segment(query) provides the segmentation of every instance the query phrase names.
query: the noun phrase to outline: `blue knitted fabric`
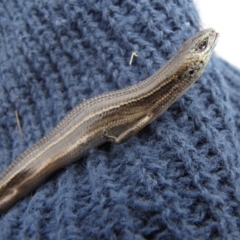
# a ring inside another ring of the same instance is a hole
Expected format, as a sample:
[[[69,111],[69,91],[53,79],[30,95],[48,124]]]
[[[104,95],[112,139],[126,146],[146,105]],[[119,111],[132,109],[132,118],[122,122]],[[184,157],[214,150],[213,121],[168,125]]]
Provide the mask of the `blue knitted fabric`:
[[[213,55],[203,75],[189,91],[163,114],[138,134],[121,145],[106,144],[90,151],[79,161],[57,172],[38,188],[20,201],[5,214],[0,217],[0,239],[239,239],[240,233],[240,152],[240,71]],[[22,152],[41,138],[60,121],[67,112],[82,101],[98,94],[136,84],[154,72],[170,58],[185,40],[199,30],[199,17],[191,0],[121,0],[102,1],[92,0],[41,0],[2,0],[0,4],[0,168],[1,172]],[[22,138],[19,132],[15,116],[16,109],[22,126]],[[138,56],[129,67],[129,59],[133,51],[138,51]]]

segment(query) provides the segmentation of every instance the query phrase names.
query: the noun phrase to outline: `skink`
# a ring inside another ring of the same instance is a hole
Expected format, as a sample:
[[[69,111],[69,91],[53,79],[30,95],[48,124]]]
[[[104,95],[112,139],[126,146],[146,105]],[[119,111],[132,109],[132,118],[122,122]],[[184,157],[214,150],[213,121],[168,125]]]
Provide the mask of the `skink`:
[[[173,57],[161,68],[151,76],[136,85],[97,96],[82,103],[69,112],[60,122],[57,126],[38,142],[21,154],[0,176],[0,213],[5,212],[21,198],[38,186],[41,183],[52,173],[62,167],[79,159],[88,150],[107,142],[119,144],[130,138],[162,113],[173,103],[185,93],[189,88],[199,77],[202,73],[208,62],[215,46],[219,35],[214,29],[207,29],[199,32],[185,42]]]

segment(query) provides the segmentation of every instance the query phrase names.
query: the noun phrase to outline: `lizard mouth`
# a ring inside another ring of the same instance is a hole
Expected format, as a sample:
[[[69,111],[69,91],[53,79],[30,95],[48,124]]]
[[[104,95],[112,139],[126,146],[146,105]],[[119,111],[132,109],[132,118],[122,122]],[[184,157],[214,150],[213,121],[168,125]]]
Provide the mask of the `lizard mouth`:
[[[215,34],[214,38],[213,43],[211,47],[211,49],[212,51],[215,47],[219,39],[219,36],[220,34],[216,32],[215,32],[214,36]]]

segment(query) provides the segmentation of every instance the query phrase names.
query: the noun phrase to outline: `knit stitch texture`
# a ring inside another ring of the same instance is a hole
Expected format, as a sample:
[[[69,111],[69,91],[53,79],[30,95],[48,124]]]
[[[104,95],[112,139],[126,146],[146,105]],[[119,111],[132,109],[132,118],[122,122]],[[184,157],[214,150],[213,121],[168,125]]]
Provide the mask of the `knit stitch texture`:
[[[240,233],[240,152],[240,71],[213,55],[203,75],[189,91],[163,114],[134,137],[120,145],[106,144],[90,151],[79,161],[57,172],[38,188],[20,201],[5,214],[0,217],[0,239],[183,239],[239,239]],[[111,0],[107,1],[87,0],[24,0],[2,0],[0,6],[0,170],[4,170],[18,155],[41,138],[59,122],[69,110],[84,100],[102,93],[136,84],[153,73],[171,57],[185,40],[197,32],[200,26],[199,18],[192,1],[188,0]],[[138,51],[138,57],[134,58],[133,65],[128,65],[132,51]],[[19,132],[15,116],[16,109],[21,123],[22,137]]]

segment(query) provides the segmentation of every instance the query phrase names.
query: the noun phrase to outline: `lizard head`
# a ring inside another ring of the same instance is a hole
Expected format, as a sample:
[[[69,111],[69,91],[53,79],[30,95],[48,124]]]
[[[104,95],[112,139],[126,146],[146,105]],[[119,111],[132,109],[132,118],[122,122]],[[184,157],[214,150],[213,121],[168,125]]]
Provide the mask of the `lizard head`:
[[[187,79],[195,79],[199,77],[202,73],[208,62],[217,43],[219,36],[219,35],[214,29],[210,28],[204,30],[197,33],[185,42],[179,50],[180,61],[184,61],[186,63],[183,65],[187,67],[184,72]]]

